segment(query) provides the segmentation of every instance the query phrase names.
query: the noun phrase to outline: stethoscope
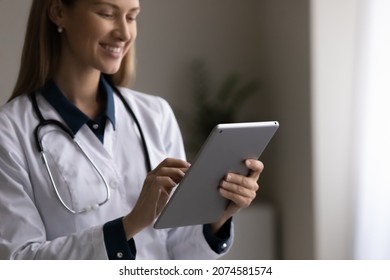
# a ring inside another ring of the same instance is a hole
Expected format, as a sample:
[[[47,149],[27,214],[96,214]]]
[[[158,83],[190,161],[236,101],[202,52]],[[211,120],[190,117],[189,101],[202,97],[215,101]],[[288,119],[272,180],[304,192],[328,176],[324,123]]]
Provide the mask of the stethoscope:
[[[42,114],[37,103],[36,92],[31,94],[31,100],[33,108],[39,119],[39,122],[34,131],[34,136],[37,148],[41,155],[43,163],[48,174],[52,186],[61,204],[70,212],[74,214],[82,214],[97,209],[109,201],[110,197],[110,188],[108,183],[101,171],[84,150],[81,145],[77,140],[74,133],[65,125],[59,121],[54,119],[45,119]],[[76,210],[67,205],[61,196],[59,192],[47,160],[44,148],[42,144],[42,138],[40,138],[40,133],[41,129],[48,126],[55,126],[68,135],[78,149],[91,165],[104,183],[106,195],[104,200],[84,208],[80,210]],[[140,135],[142,142],[143,152],[144,150],[147,172],[151,171],[151,162],[145,138],[140,124],[135,114],[121,93],[117,88],[113,87],[115,92],[121,100],[129,114],[134,120]]]

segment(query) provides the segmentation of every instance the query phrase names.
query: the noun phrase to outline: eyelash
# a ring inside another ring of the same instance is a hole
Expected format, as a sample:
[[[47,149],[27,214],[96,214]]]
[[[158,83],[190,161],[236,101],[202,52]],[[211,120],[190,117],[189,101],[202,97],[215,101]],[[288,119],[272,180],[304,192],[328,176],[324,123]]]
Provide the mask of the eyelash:
[[[98,14],[104,18],[109,19],[110,19],[114,18],[114,14],[112,13],[100,13]],[[130,16],[126,18],[128,19],[126,20],[130,21],[134,21],[136,20],[136,16]]]
[[[100,13],[101,16],[105,18],[112,18],[113,16],[113,14],[104,13]]]

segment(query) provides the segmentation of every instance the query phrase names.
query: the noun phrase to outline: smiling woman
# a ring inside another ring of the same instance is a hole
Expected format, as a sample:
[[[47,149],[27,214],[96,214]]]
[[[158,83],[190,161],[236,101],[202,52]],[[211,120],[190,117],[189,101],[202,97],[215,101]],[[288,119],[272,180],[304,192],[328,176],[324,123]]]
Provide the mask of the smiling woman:
[[[59,63],[76,64],[80,72],[87,71],[84,66],[88,63],[87,59],[92,60],[95,66],[101,67],[95,70],[107,70],[102,72],[110,74],[115,84],[122,86],[129,86],[134,70],[134,41],[136,37],[136,18],[140,9],[138,1],[122,1],[127,5],[122,8],[115,4],[116,1],[98,1],[88,0],[82,1],[68,0],[64,1],[55,0],[51,1],[43,1],[33,4],[26,34],[22,66],[21,70],[11,99],[26,92],[30,92],[41,88],[48,79],[61,74],[53,72],[60,69],[66,72],[65,67],[73,67],[69,65],[59,68]],[[75,73],[73,68],[71,72],[74,76],[83,77],[83,73]],[[49,17],[42,15],[42,11],[48,11]],[[39,19],[39,25],[35,25],[36,19]],[[102,48],[99,59],[99,48]],[[104,57],[102,50],[106,54]],[[107,61],[111,62],[106,65]]]
[[[172,110],[162,98],[130,90],[127,86],[134,75],[134,44],[137,34],[136,19],[140,11],[139,0],[33,0],[31,8],[18,80],[9,102],[0,109],[0,246],[0,259],[212,259],[220,257],[230,249],[233,237],[232,216],[252,202],[259,187],[257,182],[264,165],[257,160],[246,159],[245,163],[250,171],[247,176],[229,173],[215,186],[223,197],[230,200],[226,209],[216,221],[210,224],[160,230],[154,229],[152,225],[165,206],[174,188],[182,179],[190,165],[186,160],[181,134]]]

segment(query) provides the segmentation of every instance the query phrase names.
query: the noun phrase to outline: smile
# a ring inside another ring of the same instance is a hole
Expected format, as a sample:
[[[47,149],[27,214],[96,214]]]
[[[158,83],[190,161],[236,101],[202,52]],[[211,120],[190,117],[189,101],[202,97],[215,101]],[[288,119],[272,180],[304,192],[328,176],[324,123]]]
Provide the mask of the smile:
[[[121,47],[115,47],[107,45],[102,45],[102,46],[105,50],[114,54],[118,54],[121,53],[122,49]]]

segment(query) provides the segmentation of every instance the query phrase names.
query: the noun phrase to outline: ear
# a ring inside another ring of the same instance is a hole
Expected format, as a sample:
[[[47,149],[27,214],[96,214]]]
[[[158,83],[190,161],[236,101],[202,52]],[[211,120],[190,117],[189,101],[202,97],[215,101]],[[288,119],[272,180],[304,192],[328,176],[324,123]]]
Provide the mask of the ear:
[[[63,5],[61,0],[50,0],[50,1],[48,9],[48,15],[51,21],[57,26],[62,27],[64,18],[63,15]]]

